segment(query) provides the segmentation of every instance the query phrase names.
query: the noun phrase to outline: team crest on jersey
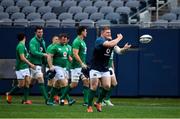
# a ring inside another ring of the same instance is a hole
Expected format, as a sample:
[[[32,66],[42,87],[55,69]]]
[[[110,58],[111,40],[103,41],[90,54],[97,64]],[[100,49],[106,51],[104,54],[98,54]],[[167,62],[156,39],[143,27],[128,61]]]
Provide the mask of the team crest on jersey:
[[[65,58],[67,56],[67,52],[64,52],[63,55]]]
[[[111,49],[110,51],[109,47],[107,50],[106,48],[106,53],[103,55],[107,56],[110,56]]]
[[[61,51],[61,48],[58,48],[59,51]]]

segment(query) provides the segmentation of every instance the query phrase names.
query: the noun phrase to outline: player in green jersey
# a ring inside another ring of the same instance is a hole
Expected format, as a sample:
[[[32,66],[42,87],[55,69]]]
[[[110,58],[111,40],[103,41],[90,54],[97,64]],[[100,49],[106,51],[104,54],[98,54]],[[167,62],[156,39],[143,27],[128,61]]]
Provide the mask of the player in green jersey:
[[[54,102],[53,96],[54,98],[55,94],[59,93],[59,89],[60,89],[62,94],[64,93],[64,91],[68,84],[68,78],[66,69],[69,57],[70,56],[68,47],[66,46],[67,38],[66,34],[60,34],[59,38],[60,42],[60,44],[56,44],[52,46],[52,47],[48,52],[50,57],[48,57],[48,61],[49,69],[53,71],[54,69],[56,73],[55,78],[55,85],[54,85],[51,93],[50,98],[48,101],[49,106],[50,105],[53,105],[53,100]],[[67,99],[70,106],[71,105],[76,101],[74,99],[73,101],[70,97]],[[60,103],[63,104],[64,104],[64,102]]]
[[[52,42],[47,48],[47,52],[49,52],[54,45],[59,43],[59,37],[57,36],[53,36],[52,38]],[[50,93],[55,82],[55,81],[54,77],[53,79],[49,79],[47,83],[47,91],[49,95]],[[50,68],[46,68],[46,71],[50,70],[48,69]]]
[[[87,34],[87,28],[83,26],[80,26],[77,30],[77,35],[78,35],[74,40],[72,44],[72,52],[73,57],[71,73],[71,84],[69,85],[68,86],[65,90],[64,96],[63,94],[62,94],[61,98],[64,98],[66,94],[70,94],[69,93],[73,88],[77,87],[79,80],[80,78],[83,82],[83,88],[84,100],[84,104],[82,105],[87,106],[88,100],[89,83],[89,80],[82,74],[81,69],[83,68],[87,68],[86,62],[86,58],[87,50],[86,44],[84,40],[86,38]]]
[[[38,26],[37,28],[36,26],[35,32],[35,36],[31,39],[29,43],[30,57],[30,61],[34,64],[36,65],[36,69],[34,70],[35,69],[30,69],[31,71],[31,75],[32,79],[36,81],[37,79],[39,87],[42,94],[45,100],[45,103],[48,99],[48,97],[44,84],[44,79],[42,71],[42,66],[48,56],[47,52],[46,54],[46,49],[45,42],[43,38],[43,28]]]
[[[30,68],[35,69],[35,65],[31,63],[28,59],[29,55],[26,48],[25,44],[26,40],[26,37],[24,33],[19,33],[17,39],[18,37],[19,42],[16,48],[16,67],[15,65],[16,73],[15,71],[18,82],[18,84],[16,86],[12,87],[12,89],[8,92],[6,94],[6,99],[8,103],[11,103],[12,102],[12,98],[11,94],[13,94],[19,90],[19,89],[24,88],[24,97],[22,101],[22,104],[29,104],[33,103],[29,100],[27,100],[27,98],[29,94],[29,87],[31,78],[30,77],[29,67],[32,67]]]

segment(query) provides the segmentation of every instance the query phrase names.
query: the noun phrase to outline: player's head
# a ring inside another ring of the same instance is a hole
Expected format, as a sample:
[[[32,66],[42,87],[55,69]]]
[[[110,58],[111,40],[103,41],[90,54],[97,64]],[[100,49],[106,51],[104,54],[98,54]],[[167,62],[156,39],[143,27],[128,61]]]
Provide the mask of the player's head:
[[[18,41],[21,41],[26,40],[26,37],[24,33],[19,33],[17,36]]]
[[[52,43],[55,44],[59,43],[59,37],[57,36],[53,36],[52,39]]]
[[[42,38],[43,34],[43,27],[39,26],[38,25],[35,29],[35,33],[38,38]]]
[[[77,33],[78,35],[83,37],[84,39],[87,35],[87,28],[84,26],[80,26],[79,28],[78,26]]]
[[[101,32],[101,36],[105,38],[106,39],[112,39],[111,36],[111,31],[109,26],[104,26],[103,28],[102,26]]]
[[[66,33],[61,33],[59,36],[60,43],[63,44],[67,44],[68,40],[68,37]]]

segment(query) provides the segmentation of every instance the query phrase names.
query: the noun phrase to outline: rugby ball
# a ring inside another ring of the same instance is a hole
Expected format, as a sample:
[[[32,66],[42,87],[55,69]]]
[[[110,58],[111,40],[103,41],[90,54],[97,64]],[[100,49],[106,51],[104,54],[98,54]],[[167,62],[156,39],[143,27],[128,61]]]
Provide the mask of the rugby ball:
[[[148,43],[152,41],[152,36],[147,34],[140,36],[139,42],[140,41],[142,43]]]

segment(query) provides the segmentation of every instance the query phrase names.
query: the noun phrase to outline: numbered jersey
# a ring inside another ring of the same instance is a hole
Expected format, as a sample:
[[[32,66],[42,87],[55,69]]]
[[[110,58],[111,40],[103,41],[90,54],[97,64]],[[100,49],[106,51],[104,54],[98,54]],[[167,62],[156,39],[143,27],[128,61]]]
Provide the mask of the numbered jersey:
[[[93,53],[93,57],[91,67],[91,69],[93,69],[104,72],[107,71],[108,71],[108,65],[111,55],[113,48],[104,47],[103,44],[103,43],[107,40],[102,37],[99,37],[95,42],[95,47]]]

